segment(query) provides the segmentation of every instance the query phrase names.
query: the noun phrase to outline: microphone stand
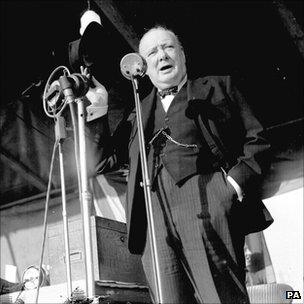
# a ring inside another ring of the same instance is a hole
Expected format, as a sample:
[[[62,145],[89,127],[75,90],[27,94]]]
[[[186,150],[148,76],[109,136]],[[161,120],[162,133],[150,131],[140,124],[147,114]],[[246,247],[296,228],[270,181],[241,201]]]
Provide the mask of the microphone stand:
[[[77,101],[78,117],[79,158],[80,163],[81,197],[80,201],[81,205],[82,217],[83,225],[84,247],[85,264],[86,276],[86,290],[88,298],[95,298],[95,285],[93,267],[93,262],[92,245],[90,223],[90,208],[92,200],[92,195],[89,190],[88,184],[88,180],[86,158],[85,124],[86,115],[85,111],[84,102],[82,98],[75,99],[75,96],[70,84],[66,76],[59,77],[59,82],[66,98],[68,104]]]
[[[147,216],[148,226],[148,232],[150,248],[151,249],[152,265],[154,274],[155,288],[156,292],[155,296],[156,303],[163,303],[162,298],[162,288],[160,275],[159,260],[156,240],[155,233],[155,229],[151,197],[151,183],[149,178],[144,136],[142,120],[141,106],[138,91],[138,81],[133,75],[129,75],[132,82],[133,89],[135,101],[136,115],[138,131],[139,143],[140,154],[141,164],[143,183],[142,185],[144,190],[145,203]]]
[[[88,183],[86,156],[85,124],[86,115],[85,111],[84,102],[82,98],[77,99],[78,119],[79,146],[80,171],[81,183],[81,195],[82,215],[84,235],[85,257],[86,281],[86,289],[88,298],[93,298],[95,295],[95,285],[93,267],[92,242],[91,238],[90,215],[90,208],[92,200],[92,195],[89,190]]]
[[[68,298],[65,304],[76,303],[93,303],[97,302],[99,298],[94,296],[95,292],[95,284],[93,272],[93,262],[91,234],[90,227],[90,207],[93,195],[89,192],[86,159],[85,126],[86,116],[83,99],[75,96],[79,94],[84,97],[86,88],[82,87],[82,93],[73,92],[75,89],[71,83],[71,78],[77,86],[81,87],[81,82],[76,75],[71,75],[68,69],[64,66],[59,66],[50,75],[46,83],[43,95],[43,107],[46,115],[56,120],[55,129],[56,140],[59,146],[60,174],[61,179],[62,199],[63,208],[62,212],[64,232],[66,270],[67,276],[67,286]],[[87,298],[85,299],[84,292],[77,290],[71,292],[72,288],[70,256],[66,202],[66,198],[64,176],[64,169],[62,147],[61,143],[66,136],[65,123],[63,117],[60,116],[67,104],[69,104],[75,131],[75,152],[78,180],[79,196],[81,209],[83,229],[86,287]],[[57,87],[52,89],[51,81],[59,70],[63,70],[64,74],[58,79],[58,84],[60,91]],[[76,100],[78,111],[78,129],[72,105]],[[58,100],[62,97],[61,92],[65,98],[65,102],[56,107]],[[39,285],[37,289],[36,304],[38,300]]]

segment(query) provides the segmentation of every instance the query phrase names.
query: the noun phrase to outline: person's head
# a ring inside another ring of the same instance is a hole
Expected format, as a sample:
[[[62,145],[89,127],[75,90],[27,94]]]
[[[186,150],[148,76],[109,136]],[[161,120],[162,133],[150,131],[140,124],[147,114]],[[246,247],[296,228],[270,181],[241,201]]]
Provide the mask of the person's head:
[[[250,249],[248,248],[247,244],[245,244],[244,249],[245,262],[247,270],[250,267],[251,263],[251,259],[252,253]]]
[[[154,86],[161,90],[174,86],[179,84],[186,74],[186,63],[184,51],[176,35],[170,30],[162,26],[156,26],[145,33],[141,39],[139,45],[139,53],[147,62],[147,74]]]

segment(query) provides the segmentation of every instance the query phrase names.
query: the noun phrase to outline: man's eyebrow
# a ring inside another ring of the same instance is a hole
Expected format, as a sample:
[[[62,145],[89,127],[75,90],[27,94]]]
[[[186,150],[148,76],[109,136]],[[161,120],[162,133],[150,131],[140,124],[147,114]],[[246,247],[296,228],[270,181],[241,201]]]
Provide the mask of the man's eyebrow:
[[[147,49],[146,52],[148,54],[153,51],[157,49],[158,46],[154,46],[152,47]]]
[[[158,48],[159,46],[163,48],[164,47],[170,45],[174,45],[174,42],[169,40],[168,41],[164,41],[164,42],[158,45],[156,45],[152,47],[151,47],[144,51],[145,54],[147,55]]]

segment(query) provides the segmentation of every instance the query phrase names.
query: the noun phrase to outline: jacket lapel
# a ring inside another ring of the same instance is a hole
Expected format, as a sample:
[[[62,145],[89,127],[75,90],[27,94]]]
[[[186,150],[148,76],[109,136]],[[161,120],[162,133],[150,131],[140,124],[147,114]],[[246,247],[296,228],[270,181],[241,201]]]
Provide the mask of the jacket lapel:
[[[222,94],[215,94],[215,89],[212,82],[209,78],[201,78],[188,82],[187,90],[189,106],[191,105],[192,107],[193,118],[197,126],[201,131],[211,151],[219,160],[223,159],[224,148],[219,146],[219,142],[215,140],[215,134],[217,133],[212,124],[210,126],[210,122],[208,118],[208,114],[204,111],[208,108],[206,106],[205,108],[203,103],[209,102],[212,98],[220,99],[224,97]]]
[[[187,85],[187,97],[188,101],[191,100],[207,100],[212,92],[212,87],[209,80],[202,78],[198,78],[200,79],[192,80],[188,80]],[[143,100],[141,103],[142,115],[143,128],[145,132],[145,130],[147,126],[148,121],[151,115],[152,108],[155,101],[156,92],[156,88],[154,86],[150,94],[145,98]],[[135,123],[134,127],[136,130],[134,133],[137,132],[137,128],[137,124]]]
[[[204,78],[200,78],[195,80],[188,80],[187,85],[187,97],[188,101],[193,100],[207,100],[212,92],[212,87],[209,80]],[[141,103],[142,114],[142,118],[144,133],[146,130],[147,125],[150,117],[154,102],[155,102],[156,90],[154,86],[151,92]],[[134,123],[134,128],[133,135],[131,139],[132,142],[136,136],[138,128],[136,120]]]
[[[154,87],[149,95],[145,98],[143,100],[141,103],[141,110],[143,127],[144,133],[145,133],[149,118],[150,118],[153,105],[155,100],[156,88]],[[137,137],[138,125],[137,127],[136,114],[134,117],[135,121],[133,123],[133,128],[131,137],[129,143],[129,147],[133,142],[136,137]]]
[[[211,92],[211,88],[212,88],[209,80],[208,79],[200,78],[199,79],[193,80],[188,80],[187,85],[187,91],[188,101],[193,100],[206,100],[208,99]]]
[[[146,126],[147,128],[148,121],[151,115],[151,110],[152,112],[153,105],[156,99],[156,88],[154,87],[149,95],[143,100],[141,104],[142,106],[142,114],[143,130],[146,131]]]
[[[195,80],[187,80],[187,97],[188,101],[193,101],[199,102],[208,100],[212,94],[212,86],[209,79],[204,78],[200,78]],[[156,92],[156,88],[154,86],[151,92],[141,103],[142,118],[144,133],[145,133],[149,118],[150,118],[152,109],[153,109],[153,105],[155,101]],[[137,123],[138,122],[134,121],[134,130],[132,131],[132,135],[130,139],[130,145],[134,143],[135,138],[137,138],[137,134],[138,128]]]
[[[132,165],[130,169],[128,186],[127,199],[127,219],[128,231],[130,231],[130,218],[136,218],[136,216],[131,216],[132,212],[137,209],[132,207],[136,201],[134,201],[135,190],[139,182],[138,178],[142,179],[140,173],[139,175],[138,169],[140,165],[139,144],[137,133],[138,129],[136,118],[136,115],[133,124],[133,128],[132,133],[129,144],[129,153],[131,160]],[[153,106],[155,100],[156,88],[153,88],[151,92],[141,103],[142,116],[143,128],[145,132],[148,122]],[[136,204],[141,203],[138,200]]]

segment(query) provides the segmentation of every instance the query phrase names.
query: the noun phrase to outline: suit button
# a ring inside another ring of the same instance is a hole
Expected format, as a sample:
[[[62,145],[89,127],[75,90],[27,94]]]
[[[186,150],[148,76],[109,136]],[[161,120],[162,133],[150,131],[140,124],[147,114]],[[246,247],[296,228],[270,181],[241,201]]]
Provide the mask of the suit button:
[[[167,117],[165,117],[165,122],[168,122],[169,120],[169,118]]]
[[[222,266],[226,266],[228,264],[227,260],[223,259],[221,262]]]

